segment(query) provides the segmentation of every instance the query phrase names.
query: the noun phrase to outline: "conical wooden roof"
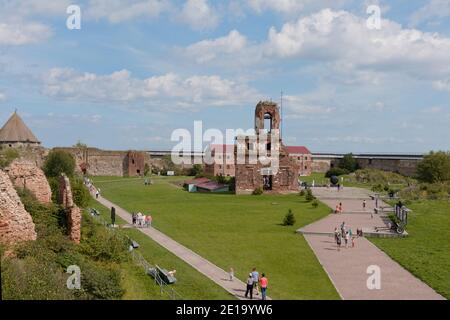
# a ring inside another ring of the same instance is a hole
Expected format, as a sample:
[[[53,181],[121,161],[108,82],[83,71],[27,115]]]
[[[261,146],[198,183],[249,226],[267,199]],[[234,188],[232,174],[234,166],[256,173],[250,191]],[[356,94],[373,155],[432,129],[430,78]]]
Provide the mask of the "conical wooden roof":
[[[0,143],[13,143],[17,142],[30,143],[40,143],[39,141],[29,128],[26,125],[17,113],[18,112],[14,112],[14,113],[6,123],[0,131]]]

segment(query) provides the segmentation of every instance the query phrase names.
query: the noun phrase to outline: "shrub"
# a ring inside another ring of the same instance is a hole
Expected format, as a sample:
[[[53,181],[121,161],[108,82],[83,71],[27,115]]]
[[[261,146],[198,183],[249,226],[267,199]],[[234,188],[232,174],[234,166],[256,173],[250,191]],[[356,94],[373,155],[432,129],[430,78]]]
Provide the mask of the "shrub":
[[[202,165],[198,164],[196,164],[189,170],[188,175],[191,176],[198,176],[202,174],[203,174],[203,169]]]
[[[307,189],[305,199],[306,201],[310,202],[316,199],[313,194],[311,189]]]
[[[348,174],[349,172],[348,170],[341,168],[332,168],[326,172],[325,177],[330,178],[333,176],[339,176]]]
[[[255,195],[262,195],[263,193],[263,189],[259,187],[255,189],[252,194]]]
[[[73,156],[68,152],[61,150],[52,150],[48,155],[44,163],[43,169],[47,177],[59,177],[63,173],[70,177],[74,176],[75,168],[75,160]]]
[[[319,202],[316,200],[315,199],[312,203],[313,208],[317,208],[319,206]]]
[[[431,152],[429,155],[425,156],[423,160],[418,164],[417,171],[417,178],[423,182],[430,183],[450,181],[450,153],[444,152]]]
[[[3,150],[3,148],[0,152],[0,168],[4,169],[5,168],[9,166],[14,160],[20,156],[18,151],[17,150],[12,148],[10,148]]]
[[[299,192],[299,196],[303,197],[304,195],[305,197],[305,192],[306,191],[302,190]]]
[[[285,217],[284,218],[283,222],[283,226],[293,226],[296,222],[296,220],[294,215],[291,209],[289,209],[289,210]]]
[[[77,177],[70,179],[73,197],[73,199],[76,205],[81,208],[85,208],[88,206],[90,199],[90,195],[88,190],[84,185],[83,180],[78,177]]]

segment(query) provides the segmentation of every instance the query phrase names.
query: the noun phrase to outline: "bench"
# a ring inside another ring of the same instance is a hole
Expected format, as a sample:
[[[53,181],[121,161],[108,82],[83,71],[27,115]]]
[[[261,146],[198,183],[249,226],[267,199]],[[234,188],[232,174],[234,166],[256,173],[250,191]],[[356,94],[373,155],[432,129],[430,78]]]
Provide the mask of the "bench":
[[[147,273],[151,276],[156,279],[157,277],[161,278],[161,279],[164,283],[169,285],[177,282],[177,279],[173,276],[171,276],[167,270],[159,267],[160,266],[155,266],[155,268],[150,268]]]
[[[96,209],[95,208],[91,208],[90,210],[90,214],[93,216],[100,216],[100,212]]]

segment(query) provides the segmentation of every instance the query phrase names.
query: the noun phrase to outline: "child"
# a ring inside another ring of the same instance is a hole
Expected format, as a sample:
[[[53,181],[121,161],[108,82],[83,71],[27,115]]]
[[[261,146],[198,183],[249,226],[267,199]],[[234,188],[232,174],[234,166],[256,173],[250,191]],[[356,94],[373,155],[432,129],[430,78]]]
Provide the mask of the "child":
[[[232,268],[230,268],[229,277],[229,281],[233,281],[234,279],[234,269]]]

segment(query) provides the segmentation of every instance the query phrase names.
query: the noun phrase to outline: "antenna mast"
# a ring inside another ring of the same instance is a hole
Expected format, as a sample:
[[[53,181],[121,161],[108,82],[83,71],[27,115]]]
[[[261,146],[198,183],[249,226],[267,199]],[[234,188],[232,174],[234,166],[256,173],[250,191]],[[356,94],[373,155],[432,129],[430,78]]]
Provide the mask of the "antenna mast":
[[[283,117],[283,92],[281,89],[280,109],[281,117],[280,122],[281,126],[280,127],[280,138],[282,141],[283,125],[284,120]]]

